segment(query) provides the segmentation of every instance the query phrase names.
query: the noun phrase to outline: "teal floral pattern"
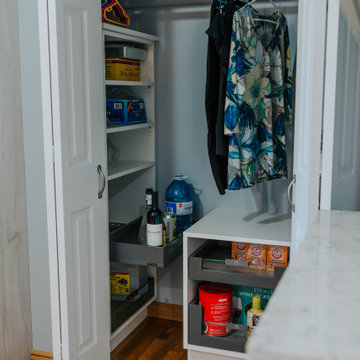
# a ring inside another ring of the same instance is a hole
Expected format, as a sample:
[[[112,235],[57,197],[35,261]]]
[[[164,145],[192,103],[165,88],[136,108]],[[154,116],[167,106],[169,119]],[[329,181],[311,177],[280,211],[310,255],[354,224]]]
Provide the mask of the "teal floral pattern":
[[[246,6],[234,13],[228,75],[224,122],[225,126],[225,135],[229,135],[228,184],[229,190],[237,190],[250,187],[256,184],[287,176],[286,140],[285,133],[285,123],[292,120],[292,82],[290,74],[291,65],[289,39],[287,21],[279,9],[269,15],[262,15],[250,6]],[[274,21],[273,22],[253,21],[256,17]]]

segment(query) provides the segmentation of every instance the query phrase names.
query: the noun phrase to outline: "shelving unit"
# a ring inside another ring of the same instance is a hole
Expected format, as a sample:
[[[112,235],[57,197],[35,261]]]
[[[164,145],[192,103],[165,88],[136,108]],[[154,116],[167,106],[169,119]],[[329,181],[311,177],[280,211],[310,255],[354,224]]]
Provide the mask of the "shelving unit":
[[[130,266],[145,266],[150,285],[149,290],[134,301],[130,299],[118,301],[113,297],[112,302],[111,320],[112,324],[111,349],[115,348],[147,315],[147,307],[157,298],[157,267],[165,268],[182,253],[182,242],[178,240],[164,247],[150,247],[145,244],[141,244],[138,240],[139,220],[144,208],[145,192],[146,188],[155,188],[156,163],[155,158],[155,94],[154,59],[156,41],[160,40],[154,36],[107,24],[103,24],[103,36],[104,44],[110,42],[127,42],[141,47],[146,50],[146,59],[140,62],[140,81],[128,81],[104,80],[105,89],[113,90],[118,87],[131,89],[131,93],[144,100],[148,122],[139,124],[116,126],[108,125],[106,131],[108,150],[108,171],[107,176],[109,212],[109,221],[116,224],[118,230],[110,233],[110,267],[114,269]]]
[[[184,347],[190,351],[229,357],[239,359],[248,359],[245,351],[246,335],[247,329],[242,325],[227,335],[222,337],[207,336],[203,334],[203,309],[198,303],[198,285],[204,281],[274,289],[284,273],[285,268],[277,268],[272,272],[250,269],[239,262],[228,261],[231,257],[231,241],[291,247],[291,216],[287,214],[271,214],[263,212],[254,212],[235,209],[227,209],[217,208],[184,233],[183,246],[184,330]]]

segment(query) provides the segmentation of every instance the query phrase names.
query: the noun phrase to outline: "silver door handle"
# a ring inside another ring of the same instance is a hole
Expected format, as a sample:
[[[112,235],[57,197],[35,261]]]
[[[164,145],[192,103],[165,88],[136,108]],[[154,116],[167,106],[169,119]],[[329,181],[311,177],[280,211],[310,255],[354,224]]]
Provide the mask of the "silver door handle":
[[[106,183],[106,179],[101,167],[101,165],[98,165],[97,167],[97,171],[99,175],[101,178],[101,187],[99,191],[98,192],[98,199],[101,199],[103,195],[105,189]]]
[[[288,201],[291,207],[293,212],[295,212],[295,205],[292,201],[291,195],[291,191],[293,187],[296,182],[296,175],[294,175],[292,180],[289,185],[287,195]]]

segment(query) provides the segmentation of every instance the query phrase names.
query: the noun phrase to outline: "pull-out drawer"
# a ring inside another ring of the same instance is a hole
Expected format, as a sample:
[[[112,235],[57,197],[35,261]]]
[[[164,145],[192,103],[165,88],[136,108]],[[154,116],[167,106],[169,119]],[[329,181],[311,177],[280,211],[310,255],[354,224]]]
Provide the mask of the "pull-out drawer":
[[[227,284],[251,286],[274,289],[280,280],[286,268],[276,267],[273,272],[253,269],[248,268],[248,264],[246,263],[231,260],[231,242],[225,241],[221,242],[210,240],[205,243],[189,257],[188,270],[188,275],[191,280],[215,282]]]
[[[182,254],[182,239],[179,237],[174,241],[166,246],[154,247],[142,244],[138,238],[138,233],[141,222],[141,216],[128,224],[121,226],[120,223],[118,229],[110,232],[110,261],[127,264],[151,266],[156,266],[160,268],[164,268],[171,264],[174,260]]]
[[[210,336],[204,334],[203,307],[194,300],[188,306],[188,319],[189,323],[188,330],[188,338],[189,344],[194,345],[216,348],[224,350],[233,351],[241,353],[245,353],[246,334],[248,330],[247,326],[239,325],[236,327],[239,329],[230,331],[228,335],[222,336]]]
[[[148,303],[151,301],[154,301],[155,296],[154,279],[149,277],[144,292],[140,297],[133,301],[131,299],[122,301],[111,299],[111,327],[112,333],[121,326],[127,320],[137,312]]]

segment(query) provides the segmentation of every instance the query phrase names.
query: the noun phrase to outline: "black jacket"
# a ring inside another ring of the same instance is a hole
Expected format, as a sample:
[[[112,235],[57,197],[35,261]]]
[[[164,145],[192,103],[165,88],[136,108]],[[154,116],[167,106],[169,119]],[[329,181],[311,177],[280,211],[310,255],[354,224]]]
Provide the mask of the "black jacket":
[[[246,4],[242,1],[231,1],[221,9],[218,8],[218,1],[214,0],[212,5],[210,23],[209,28],[206,32],[209,37],[208,42],[207,71],[205,103],[208,131],[208,154],[214,178],[220,194],[225,194],[225,190],[227,186],[228,156],[228,137],[224,135],[224,110],[226,94],[228,66],[231,40],[233,13]]]

